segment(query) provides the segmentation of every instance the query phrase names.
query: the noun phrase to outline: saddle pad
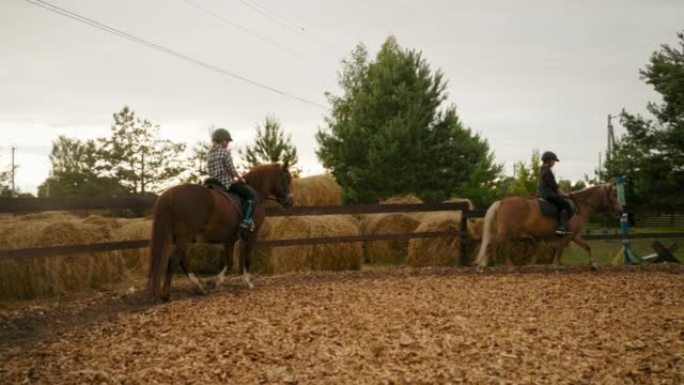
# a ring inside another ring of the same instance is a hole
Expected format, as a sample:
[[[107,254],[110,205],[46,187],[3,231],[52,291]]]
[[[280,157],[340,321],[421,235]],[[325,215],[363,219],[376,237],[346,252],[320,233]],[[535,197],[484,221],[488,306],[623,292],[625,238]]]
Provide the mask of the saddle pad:
[[[559,214],[559,210],[555,205],[548,201],[542,198],[537,198],[542,215],[546,217],[558,218]],[[577,211],[576,205],[572,199],[564,199],[569,203],[572,209],[570,213],[568,213],[568,219],[572,217]]]
[[[233,205],[237,212],[240,219],[243,216],[242,203],[238,195],[230,192],[218,181],[210,178],[204,181],[203,185],[206,187],[219,193]]]

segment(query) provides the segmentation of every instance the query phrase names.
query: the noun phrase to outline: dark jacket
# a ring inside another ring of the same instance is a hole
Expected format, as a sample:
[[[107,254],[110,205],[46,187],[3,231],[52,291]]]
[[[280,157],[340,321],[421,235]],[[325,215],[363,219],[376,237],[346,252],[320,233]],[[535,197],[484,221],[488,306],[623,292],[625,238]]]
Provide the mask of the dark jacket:
[[[555,176],[551,170],[551,168],[546,165],[542,165],[540,173],[539,180],[537,195],[542,198],[547,198],[553,195],[558,195],[559,188],[555,178]]]

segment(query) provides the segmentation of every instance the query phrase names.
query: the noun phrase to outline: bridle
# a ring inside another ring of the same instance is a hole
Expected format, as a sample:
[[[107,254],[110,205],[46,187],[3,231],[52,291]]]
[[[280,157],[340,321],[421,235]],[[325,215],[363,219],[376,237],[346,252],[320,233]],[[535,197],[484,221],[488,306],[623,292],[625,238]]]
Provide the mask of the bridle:
[[[275,201],[281,205],[282,206],[284,206],[289,202],[290,198],[290,194],[286,192],[284,194],[284,195],[277,196],[273,196],[269,194],[266,198],[266,199]],[[281,175],[281,191],[286,191],[287,191],[286,187],[287,185],[286,180],[286,176],[289,172],[282,172]]]
[[[574,195],[570,195],[575,202],[585,204],[591,208],[595,211],[602,211],[615,217],[619,217],[619,214],[614,211],[609,203],[609,195],[612,189],[608,188],[601,188],[605,191],[602,195],[601,204],[597,205],[585,200],[576,198]]]

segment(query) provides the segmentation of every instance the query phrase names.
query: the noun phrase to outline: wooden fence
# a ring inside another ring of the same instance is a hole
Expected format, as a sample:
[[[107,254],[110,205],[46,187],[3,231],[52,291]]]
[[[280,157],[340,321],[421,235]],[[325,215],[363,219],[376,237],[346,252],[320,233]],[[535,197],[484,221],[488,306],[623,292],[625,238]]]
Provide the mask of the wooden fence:
[[[424,204],[360,205],[296,207],[286,210],[279,208],[267,208],[267,216],[301,216],[342,215],[449,211],[455,213],[461,211],[459,231],[451,231],[417,232],[308,238],[273,240],[263,240],[258,242],[258,246],[277,247],[317,244],[420,238],[432,238],[452,236],[460,236],[462,240],[461,245],[461,264],[468,264],[467,257],[469,244],[466,240],[467,234],[468,219],[482,217],[486,210],[470,210],[468,204],[463,202]],[[117,209],[150,209],[154,203],[155,197],[126,197],[122,198],[90,198],[14,199],[4,198],[0,199],[0,213],[23,214],[33,212],[57,210],[64,211]],[[148,247],[149,240],[58,246],[21,249],[8,249],[0,250],[0,260],[11,258],[39,257],[129,249]],[[684,232],[664,232],[659,233],[630,234],[628,238],[684,238]],[[623,239],[622,234],[585,234],[584,238],[590,240]]]

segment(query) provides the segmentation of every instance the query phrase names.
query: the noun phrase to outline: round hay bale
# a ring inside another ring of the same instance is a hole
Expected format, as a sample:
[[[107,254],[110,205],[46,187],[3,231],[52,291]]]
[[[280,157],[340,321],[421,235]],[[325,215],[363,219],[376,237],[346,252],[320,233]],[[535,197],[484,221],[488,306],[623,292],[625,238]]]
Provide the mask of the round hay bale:
[[[111,231],[119,228],[123,225],[118,219],[114,218],[105,217],[97,215],[90,215],[81,221],[86,224],[93,225],[108,227]]]
[[[373,235],[397,233],[409,233],[414,231],[420,223],[417,219],[407,214],[401,213],[391,213],[368,216],[361,228],[364,235]],[[371,263],[390,264],[405,263],[408,252],[409,238],[384,241],[367,241],[365,244],[366,260]]]
[[[89,288],[99,288],[104,285],[120,281],[124,276],[125,271],[123,261],[116,253],[102,252],[100,253],[87,253],[40,258],[41,257],[12,260],[0,263],[0,273],[3,283],[0,287],[0,298],[30,298],[46,295],[62,294],[71,291],[77,291]],[[91,226],[74,219],[62,220],[48,221],[16,221],[11,232],[3,231],[2,247],[23,248],[98,243],[110,241],[111,234],[99,226]]]
[[[309,270],[357,270],[361,267],[363,256],[362,242],[292,246],[274,248],[271,252],[271,258],[274,274],[296,271]],[[348,216],[338,216],[329,215],[317,217],[284,217],[271,233],[272,239],[294,239],[320,237],[329,237],[351,235],[360,235],[359,230]]]
[[[422,219],[415,232],[424,232],[451,231],[455,232],[454,236],[434,238],[415,238],[410,240],[408,249],[407,264],[414,267],[433,266],[451,266],[456,265],[460,262],[461,246],[460,234],[459,236],[461,216],[460,212],[455,213],[451,212],[440,212],[427,215]]]
[[[77,218],[76,216],[68,212],[62,211],[48,211],[44,212],[34,213],[22,215],[17,217],[17,220],[24,221],[47,221],[68,220],[72,220]]]
[[[294,206],[311,206],[338,205],[342,205],[342,191],[340,187],[332,176],[328,174],[318,175],[293,179],[292,185]]]
[[[120,220],[121,225],[118,229],[114,230],[113,238],[117,241],[123,241],[146,240],[151,239],[152,227],[152,221],[145,219],[135,219],[133,220]],[[143,247],[145,248],[120,250],[118,252],[125,262],[126,269],[139,272],[143,271],[147,268],[149,261],[149,247]]]
[[[420,204],[425,202],[414,194],[406,194],[408,195],[390,197],[380,202],[380,204]]]

